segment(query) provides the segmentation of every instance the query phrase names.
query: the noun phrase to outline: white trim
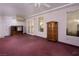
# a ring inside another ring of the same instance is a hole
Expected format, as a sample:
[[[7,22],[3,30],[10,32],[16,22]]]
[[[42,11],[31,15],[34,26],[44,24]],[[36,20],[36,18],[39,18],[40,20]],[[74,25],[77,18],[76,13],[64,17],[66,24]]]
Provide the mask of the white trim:
[[[68,3],[70,4],[65,4],[65,5],[54,8],[44,11],[40,12],[36,14],[34,14],[28,17],[28,18],[36,16],[41,14],[48,13],[48,12],[56,10],[67,6],[73,5],[75,3]]]

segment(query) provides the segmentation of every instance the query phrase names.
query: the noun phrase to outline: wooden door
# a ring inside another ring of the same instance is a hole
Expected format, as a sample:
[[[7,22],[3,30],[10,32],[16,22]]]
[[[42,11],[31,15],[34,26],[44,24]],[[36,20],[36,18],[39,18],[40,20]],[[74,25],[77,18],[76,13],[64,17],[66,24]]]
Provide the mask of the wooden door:
[[[58,23],[53,21],[49,22],[47,24],[47,39],[53,41],[57,41],[58,39]]]

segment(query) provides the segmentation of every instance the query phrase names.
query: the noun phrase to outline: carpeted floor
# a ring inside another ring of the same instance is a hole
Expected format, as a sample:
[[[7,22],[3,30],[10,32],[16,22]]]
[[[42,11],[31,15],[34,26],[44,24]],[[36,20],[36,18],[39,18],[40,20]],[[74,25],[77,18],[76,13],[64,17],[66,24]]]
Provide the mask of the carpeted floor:
[[[3,39],[0,39],[0,56],[79,56],[79,48],[78,47],[74,47],[69,45],[62,44],[64,43],[51,42],[47,40],[42,38],[29,35],[17,35],[13,36],[7,37]]]

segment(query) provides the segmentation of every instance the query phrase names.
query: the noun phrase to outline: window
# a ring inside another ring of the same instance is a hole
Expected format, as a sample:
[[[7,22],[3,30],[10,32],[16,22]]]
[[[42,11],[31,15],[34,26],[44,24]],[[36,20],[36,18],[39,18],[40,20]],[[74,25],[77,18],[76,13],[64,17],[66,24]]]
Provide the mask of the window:
[[[75,10],[77,11],[72,11],[67,13],[67,35],[72,36],[78,36],[79,38],[79,10]]]
[[[28,23],[28,33],[33,33],[34,31],[34,20],[29,20]]]
[[[37,27],[39,27],[39,31],[42,32],[44,31],[44,18],[42,17],[37,18],[39,19],[38,24],[39,22],[39,26]]]

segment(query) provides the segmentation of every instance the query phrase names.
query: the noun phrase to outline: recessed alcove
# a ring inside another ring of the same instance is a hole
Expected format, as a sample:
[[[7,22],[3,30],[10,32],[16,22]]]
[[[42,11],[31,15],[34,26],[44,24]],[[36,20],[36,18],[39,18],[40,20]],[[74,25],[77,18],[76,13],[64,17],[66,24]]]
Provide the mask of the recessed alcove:
[[[23,34],[23,26],[11,26],[10,29],[11,32],[9,33],[12,35]]]

